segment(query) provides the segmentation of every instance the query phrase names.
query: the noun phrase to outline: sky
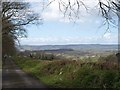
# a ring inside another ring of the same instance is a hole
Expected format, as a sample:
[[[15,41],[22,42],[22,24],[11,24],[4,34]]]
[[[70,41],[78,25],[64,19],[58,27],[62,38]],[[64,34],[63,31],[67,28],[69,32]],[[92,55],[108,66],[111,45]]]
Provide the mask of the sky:
[[[64,17],[63,12],[62,14],[59,10],[58,3],[56,2],[53,3],[43,10],[43,8],[41,8],[41,3],[37,1],[38,2],[31,2],[31,9],[40,15],[43,20],[42,22],[43,24],[36,25],[32,25],[26,26],[26,28],[28,33],[28,37],[26,38],[22,38],[20,39],[20,43],[23,45],[57,45],[76,44],[117,44],[118,40],[118,31],[117,27],[114,27],[110,26],[110,30],[106,32],[106,26],[103,26],[104,19],[98,14],[98,10],[94,6],[98,3],[93,0],[93,2],[90,1],[92,0],[84,0],[86,1],[86,5],[88,5],[90,9],[87,11],[83,8],[85,7],[81,7],[81,11],[79,15],[80,15],[80,19],[77,20],[73,19],[77,22],[74,22],[74,21]],[[28,0],[31,1],[33,0]]]

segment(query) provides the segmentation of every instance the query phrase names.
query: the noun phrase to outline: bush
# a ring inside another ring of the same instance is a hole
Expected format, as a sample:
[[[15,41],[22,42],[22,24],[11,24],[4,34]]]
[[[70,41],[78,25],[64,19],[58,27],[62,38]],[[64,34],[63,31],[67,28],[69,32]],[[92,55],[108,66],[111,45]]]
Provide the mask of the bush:
[[[106,88],[113,88],[117,75],[116,71],[108,70],[109,71],[105,71],[101,73],[100,80],[101,87]]]
[[[90,64],[86,64],[82,67],[80,67],[81,63],[80,61],[67,61],[61,60],[63,61],[57,60],[49,61],[45,60],[45,61],[32,60],[24,58],[16,58],[15,61],[23,70],[34,75],[36,77],[40,79],[40,81],[42,81],[46,84],[51,86],[49,87],[71,87],[76,88],[74,87],[87,88],[120,88],[120,72],[119,74],[117,70],[115,70],[109,69],[111,70],[103,69],[102,70],[99,68],[91,67],[91,65]]]
[[[76,77],[74,81],[74,87],[79,87],[86,88],[90,88],[93,87],[91,88],[95,87],[99,87],[95,84],[98,84],[96,83],[99,77],[97,75],[94,71],[95,70],[93,70],[89,68],[83,67],[85,68],[80,68],[76,75]]]

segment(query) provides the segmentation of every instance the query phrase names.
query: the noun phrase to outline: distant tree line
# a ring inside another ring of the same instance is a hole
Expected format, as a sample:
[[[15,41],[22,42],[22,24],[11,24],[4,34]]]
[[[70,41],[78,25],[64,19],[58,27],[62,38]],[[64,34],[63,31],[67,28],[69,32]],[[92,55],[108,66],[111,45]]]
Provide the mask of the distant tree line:
[[[19,51],[18,56],[30,58],[34,59],[43,60],[51,60],[56,59],[56,56],[52,53],[39,52],[29,51],[23,51],[25,52],[20,52]]]

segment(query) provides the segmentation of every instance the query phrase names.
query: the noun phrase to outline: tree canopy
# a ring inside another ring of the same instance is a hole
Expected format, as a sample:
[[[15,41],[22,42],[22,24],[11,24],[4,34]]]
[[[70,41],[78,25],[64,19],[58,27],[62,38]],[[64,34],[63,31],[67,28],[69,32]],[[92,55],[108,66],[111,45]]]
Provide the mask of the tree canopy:
[[[27,33],[25,28],[24,26],[31,24],[35,24],[39,22],[41,20],[42,20],[39,16],[39,15],[35,13],[32,10],[31,12],[30,5],[31,4],[24,2],[2,2],[2,49],[3,55],[6,54],[13,54],[14,51],[16,51],[15,44],[16,46],[16,41],[20,42],[19,41],[18,38],[27,37]]]

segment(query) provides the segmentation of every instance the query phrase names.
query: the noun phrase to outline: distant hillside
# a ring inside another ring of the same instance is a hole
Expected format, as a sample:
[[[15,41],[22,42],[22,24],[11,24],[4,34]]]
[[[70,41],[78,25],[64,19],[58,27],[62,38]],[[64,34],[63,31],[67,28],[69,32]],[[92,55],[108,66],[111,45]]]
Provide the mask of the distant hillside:
[[[118,45],[109,45],[95,44],[75,44],[71,45],[41,45],[37,46],[29,45],[23,45],[20,47],[17,48],[20,50],[33,50],[31,51],[36,50],[34,51],[41,50],[55,50],[64,49],[62,50],[67,49],[77,50],[80,51],[78,50],[83,51],[116,51],[118,49]]]

